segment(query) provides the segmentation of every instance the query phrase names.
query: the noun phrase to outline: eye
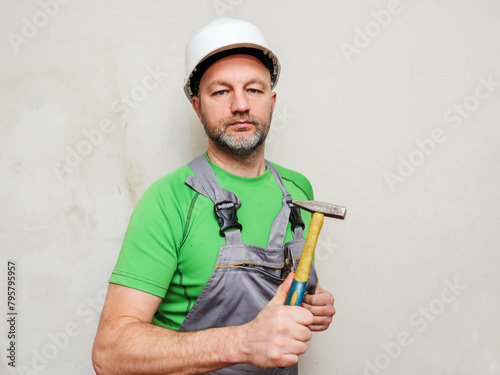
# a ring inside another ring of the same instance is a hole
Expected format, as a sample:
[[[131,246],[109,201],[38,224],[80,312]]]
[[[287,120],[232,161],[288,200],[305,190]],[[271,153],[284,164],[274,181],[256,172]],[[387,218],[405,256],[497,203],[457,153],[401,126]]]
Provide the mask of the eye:
[[[248,93],[249,92],[253,94],[256,94],[260,92],[261,92],[261,90],[253,88],[249,88],[251,89],[248,89]]]
[[[217,96],[221,96],[227,93],[229,91],[225,90],[221,90],[214,92],[213,95]]]

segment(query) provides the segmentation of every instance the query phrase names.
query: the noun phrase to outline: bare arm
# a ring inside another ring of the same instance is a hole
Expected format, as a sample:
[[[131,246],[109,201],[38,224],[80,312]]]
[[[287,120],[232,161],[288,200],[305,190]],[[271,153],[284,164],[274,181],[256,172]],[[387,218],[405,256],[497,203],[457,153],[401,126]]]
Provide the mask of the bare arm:
[[[278,290],[275,296],[255,319],[245,325],[210,329],[193,332],[177,332],[153,325],[152,319],[161,301],[159,297],[115,284],[110,284],[94,345],[92,356],[94,367],[98,375],[155,374],[201,374],[238,363],[250,363],[260,367],[293,366],[298,360],[298,356],[306,351],[306,342],[312,337],[308,326],[313,324],[313,316],[307,309],[283,305],[293,277],[292,273]]]

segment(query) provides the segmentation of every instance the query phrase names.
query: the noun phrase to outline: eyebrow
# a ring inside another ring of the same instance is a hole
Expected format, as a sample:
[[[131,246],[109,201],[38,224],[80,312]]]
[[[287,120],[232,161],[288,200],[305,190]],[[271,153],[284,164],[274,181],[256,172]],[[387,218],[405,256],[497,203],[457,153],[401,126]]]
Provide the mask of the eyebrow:
[[[256,83],[264,86],[266,85],[264,81],[259,78],[255,78],[251,80],[246,84],[252,84]]]
[[[211,83],[207,86],[207,88],[209,91],[213,90],[215,86],[228,86],[230,85],[226,82],[221,80],[216,80],[216,81],[209,82]]]
[[[225,86],[229,87],[232,85],[227,82],[223,80],[215,80],[208,85],[207,88],[209,91],[214,89],[214,86]],[[262,79],[258,78],[254,78],[247,82],[245,85],[258,84],[262,85],[264,87],[266,86],[265,82]]]

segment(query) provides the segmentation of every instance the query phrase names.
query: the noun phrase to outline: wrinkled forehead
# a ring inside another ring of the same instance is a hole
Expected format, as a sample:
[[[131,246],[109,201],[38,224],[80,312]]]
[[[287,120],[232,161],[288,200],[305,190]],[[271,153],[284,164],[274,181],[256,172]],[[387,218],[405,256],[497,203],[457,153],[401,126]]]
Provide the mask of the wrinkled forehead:
[[[244,54],[237,54],[224,57],[211,64],[205,71],[200,82],[200,86],[205,86],[217,83],[230,85],[234,83],[256,83],[260,84],[266,88],[270,89],[271,85],[271,74],[265,65],[257,58],[253,56]]]
[[[208,68],[218,61],[234,55],[241,55],[252,56],[258,59],[269,72],[271,79],[271,86],[276,83],[277,77],[275,69],[274,60],[261,50],[255,48],[243,47],[238,48],[233,48],[226,50],[220,51],[206,58],[197,65],[189,81],[189,85],[192,91],[192,94],[196,96],[198,93],[199,86],[202,78]]]

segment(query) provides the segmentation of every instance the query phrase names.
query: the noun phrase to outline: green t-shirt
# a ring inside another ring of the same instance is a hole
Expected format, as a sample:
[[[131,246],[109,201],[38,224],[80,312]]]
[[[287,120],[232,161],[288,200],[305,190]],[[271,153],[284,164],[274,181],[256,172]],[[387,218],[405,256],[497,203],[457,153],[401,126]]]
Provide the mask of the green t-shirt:
[[[219,247],[225,244],[225,239],[219,233],[220,226],[214,213],[212,201],[192,189],[183,181],[194,172],[186,165],[152,183],[142,196],[131,217],[115,268],[109,282],[140,290],[163,298],[152,323],[177,331],[212,274],[217,259]],[[211,164],[222,188],[234,192],[243,204],[237,211],[238,219],[243,228],[241,232],[243,243],[266,247],[268,242],[272,223],[282,206],[282,192],[269,170],[256,178],[246,178],[230,174],[212,163]],[[310,182],[301,174],[274,164],[279,172],[287,190],[294,200],[313,200],[313,194]],[[293,240],[292,233],[289,223],[285,241]],[[303,211],[302,216],[307,226],[311,216]]]

